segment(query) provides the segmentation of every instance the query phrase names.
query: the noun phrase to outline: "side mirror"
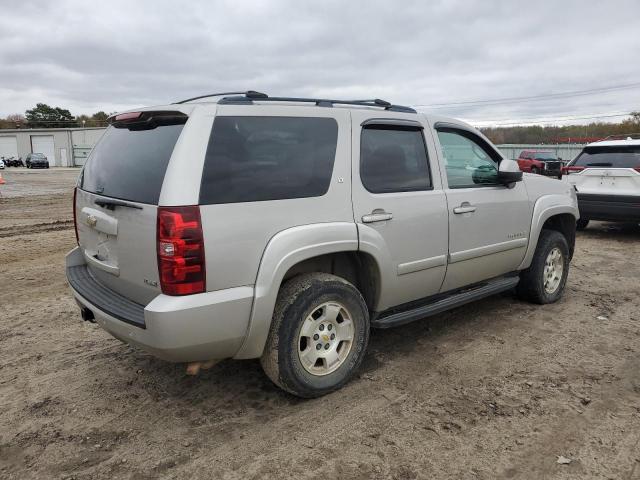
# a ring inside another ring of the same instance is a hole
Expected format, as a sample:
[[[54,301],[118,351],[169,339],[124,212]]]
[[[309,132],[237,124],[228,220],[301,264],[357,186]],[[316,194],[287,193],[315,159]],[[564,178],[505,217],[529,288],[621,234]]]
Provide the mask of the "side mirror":
[[[523,174],[519,167],[518,163],[515,161],[507,159],[502,159],[499,165],[498,174],[498,181],[503,184],[508,185],[522,180]]]

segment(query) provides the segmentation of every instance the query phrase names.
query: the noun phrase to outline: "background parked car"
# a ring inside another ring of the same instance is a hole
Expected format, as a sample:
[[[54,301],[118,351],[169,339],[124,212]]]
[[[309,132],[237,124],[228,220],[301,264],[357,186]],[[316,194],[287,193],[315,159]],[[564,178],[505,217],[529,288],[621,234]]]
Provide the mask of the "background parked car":
[[[584,229],[590,220],[640,223],[640,139],[614,139],[588,144],[583,150],[564,170],[568,182],[576,188],[581,218],[577,221],[577,229]]]
[[[4,157],[0,157],[3,160],[6,167],[22,167],[25,165],[24,164],[21,157],[15,158],[17,157],[10,157],[6,158]]]
[[[517,161],[520,168],[523,172],[528,172],[536,174],[541,174],[561,178],[563,163],[553,152],[546,150],[525,150],[521,152]]]
[[[49,168],[49,163],[47,158],[44,154],[40,153],[32,153],[27,155],[26,160],[26,168]]]
[[[5,163],[3,159],[0,159],[0,169],[5,169]]]

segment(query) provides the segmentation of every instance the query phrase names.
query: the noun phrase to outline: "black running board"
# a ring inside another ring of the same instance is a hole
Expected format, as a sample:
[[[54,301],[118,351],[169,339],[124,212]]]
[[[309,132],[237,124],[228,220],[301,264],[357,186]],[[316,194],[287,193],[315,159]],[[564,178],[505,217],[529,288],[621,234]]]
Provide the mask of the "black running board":
[[[471,289],[464,290],[447,296],[431,303],[412,309],[380,317],[376,317],[372,320],[371,325],[376,328],[389,328],[402,325],[434,315],[492,295],[512,289],[519,283],[519,276],[511,276],[495,279]]]

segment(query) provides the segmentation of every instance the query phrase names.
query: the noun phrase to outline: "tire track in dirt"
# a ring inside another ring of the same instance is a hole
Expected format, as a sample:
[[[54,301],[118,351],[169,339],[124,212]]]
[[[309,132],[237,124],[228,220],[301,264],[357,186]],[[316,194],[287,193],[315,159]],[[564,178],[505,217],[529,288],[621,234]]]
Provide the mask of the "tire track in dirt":
[[[58,221],[24,225],[0,228],[0,238],[13,237],[13,236],[39,234],[48,232],[68,229],[73,228],[73,220],[60,220]]]

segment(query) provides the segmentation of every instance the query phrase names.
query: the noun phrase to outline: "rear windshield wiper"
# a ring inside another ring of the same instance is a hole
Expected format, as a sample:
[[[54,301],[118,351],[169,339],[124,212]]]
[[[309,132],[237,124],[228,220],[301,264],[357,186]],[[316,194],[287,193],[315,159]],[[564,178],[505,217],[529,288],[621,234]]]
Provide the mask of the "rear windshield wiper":
[[[142,207],[134,204],[117,200],[110,200],[100,199],[95,201],[95,204],[102,207],[110,210],[114,210],[116,206],[117,207],[124,207],[136,209],[142,209]]]

